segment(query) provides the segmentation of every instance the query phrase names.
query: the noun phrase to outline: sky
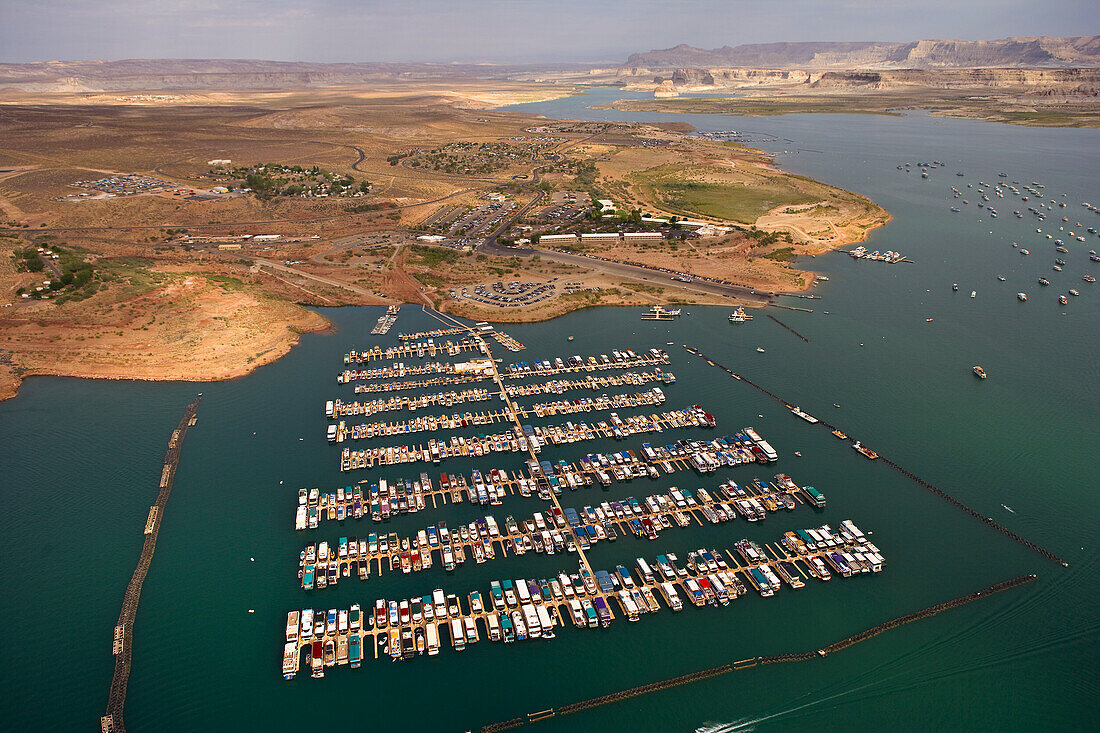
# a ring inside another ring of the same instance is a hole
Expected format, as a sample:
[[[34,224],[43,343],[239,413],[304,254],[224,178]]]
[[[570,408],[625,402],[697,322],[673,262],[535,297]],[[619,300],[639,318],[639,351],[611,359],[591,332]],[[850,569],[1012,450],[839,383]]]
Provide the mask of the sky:
[[[0,62],[146,58],[234,58],[324,62],[398,61],[522,63],[623,61],[630,53],[685,44],[702,47],[786,41],[908,41],[926,39],[983,39],[1034,35],[1067,36],[1100,34],[1100,0],[335,0],[0,0]]]

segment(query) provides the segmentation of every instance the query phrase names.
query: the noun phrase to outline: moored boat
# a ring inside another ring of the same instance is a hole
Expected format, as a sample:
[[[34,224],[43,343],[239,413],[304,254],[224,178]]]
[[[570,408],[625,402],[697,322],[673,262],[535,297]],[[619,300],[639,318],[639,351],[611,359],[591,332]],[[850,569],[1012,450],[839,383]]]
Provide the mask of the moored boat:
[[[854,449],[869,459],[874,460],[879,457],[875,451],[862,445],[860,441],[856,441],[853,445]]]
[[[734,323],[742,323],[753,319],[753,316],[745,312],[744,307],[740,306],[728,317],[729,322]]]

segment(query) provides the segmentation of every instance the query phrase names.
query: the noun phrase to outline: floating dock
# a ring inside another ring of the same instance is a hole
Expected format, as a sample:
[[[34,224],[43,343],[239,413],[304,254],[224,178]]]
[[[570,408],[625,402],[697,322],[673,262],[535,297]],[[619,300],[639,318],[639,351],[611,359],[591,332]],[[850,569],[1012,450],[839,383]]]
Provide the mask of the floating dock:
[[[364,423],[348,426],[342,420],[335,431],[330,430],[330,437],[334,438],[334,442],[342,442],[346,439],[356,440],[395,435],[444,430],[455,430],[471,426],[492,424],[500,422],[513,422],[518,417],[523,420],[618,409],[633,409],[664,404],[665,394],[658,388],[646,392],[580,399],[538,403],[529,407],[521,407],[514,413],[508,410],[496,410],[423,416],[403,421]],[[490,393],[486,390],[474,390],[479,399],[489,399]],[[339,409],[335,407],[326,411],[332,414],[349,411],[342,403]],[[391,398],[390,402],[401,403],[403,398]]]
[[[326,403],[326,417],[333,418],[348,416],[368,416],[382,412],[403,410],[414,411],[431,407],[450,407],[471,402],[486,401],[500,394],[481,388],[464,390],[460,392],[454,390],[415,397],[401,396],[365,401],[344,402],[338,399]]]
[[[453,437],[448,440],[430,440],[428,444],[390,446],[359,450],[344,449],[340,459],[340,470],[344,472],[372,468],[376,466],[423,462],[438,463],[451,457],[470,456],[480,457],[492,453],[527,452],[538,453],[544,445],[559,445],[603,438],[620,439],[633,435],[658,432],[676,428],[714,428],[714,418],[698,407],[694,408],[621,418],[615,413],[611,413],[608,420],[601,420],[591,425],[585,422],[554,426],[535,426],[515,424],[510,431],[488,435]]]
[[[323,677],[327,668],[349,664],[358,667],[369,643],[375,657],[384,654],[396,661],[437,655],[445,642],[457,651],[484,640],[503,643],[555,638],[558,629],[571,625],[579,629],[606,628],[618,618],[633,622],[664,609],[680,612],[687,607],[723,607],[752,590],[766,599],[785,587],[800,589],[810,580],[824,581],[880,572],[886,564],[880,552],[850,520],[843,521],[838,531],[826,526],[801,531],[818,537],[821,547],[792,549],[777,541],[761,546],[742,539],[726,550],[704,549],[688,552],[686,564],[673,554],[663,554],[650,561],[639,557],[628,566],[620,564],[611,571],[592,571],[582,563],[574,573],[561,572],[550,578],[493,581],[487,594],[477,590],[462,598],[439,589],[401,601],[381,599],[364,608],[290,611],[283,643],[282,675],[289,680],[298,674],[303,657],[313,677]],[[362,656],[348,659],[329,651],[338,648],[361,648]]]
[[[728,548],[687,552],[686,566],[672,553],[608,571],[594,570],[585,553],[595,544],[615,541],[622,533],[653,540],[667,529],[763,519],[776,512],[826,505],[824,495],[810,486],[799,487],[786,473],[740,485],[730,479],[712,489],[679,490],[675,487],[637,499],[600,501],[577,509],[561,504],[568,491],[688,470],[708,474],[727,467],[774,462],[779,454],[750,426],[733,435],[586,455],[571,462],[539,460],[541,447],[674,429],[715,428],[715,419],[700,405],[646,415],[609,414],[605,420],[533,426],[524,421],[574,413],[639,408],[665,402],[660,387],[596,398],[544,400],[526,407],[516,404],[516,396],[559,394],[572,389],[602,389],[611,384],[673,383],[668,354],[659,348],[498,365],[486,339],[500,334],[479,323],[457,342],[409,339],[401,346],[347,354],[347,381],[380,377],[391,381],[355,385],[355,391],[391,391],[474,380],[492,380],[497,388],[465,391],[502,399],[505,409],[419,417],[394,423],[329,426],[337,436],[436,430],[512,422],[509,430],[492,435],[452,436],[422,444],[341,451],[341,469],[346,471],[383,465],[440,462],[451,456],[483,457],[493,453],[526,452],[525,469],[474,470],[468,477],[441,472],[437,484],[423,471],[415,481],[373,478],[333,491],[300,488],[294,523],[298,530],[317,529],[321,521],[369,520],[374,522],[461,502],[496,507],[512,496],[539,497],[547,508],[522,519],[490,515],[450,528],[441,520],[400,538],[396,532],[361,532],[359,536],[306,544],[299,557],[299,583],[308,590],[325,588],[351,576],[363,580],[388,572],[414,573],[440,566],[449,571],[472,560],[476,564],[525,553],[570,554],[577,570],[546,579],[494,581],[487,596],[476,590],[461,598],[437,588],[424,596],[394,601],[379,599],[367,608],[292,611],[288,616],[283,651],[283,677],[294,678],[304,657],[313,677],[334,666],[359,667],[370,649],[396,660],[436,655],[447,642],[457,651],[484,639],[506,643],[554,637],[558,627],[603,628],[620,618],[632,622],[666,607],[679,612],[686,606],[723,606],[751,591],[768,598],[784,587],[801,589],[810,581],[880,572],[885,564],[877,548],[848,520],[836,532],[827,526],[789,532],[777,541],[760,545],[742,539]],[[416,373],[400,363],[352,370],[350,366],[377,361],[462,353],[479,354],[467,362],[422,364]],[[421,399],[389,396],[350,411],[428,407]],[[348,410],[333,403],[325,411],[332,419],[348,416]],[[580,379],[544,379],[588,372]],[[411,373],[426,379],[393,381]]]
[[[510,397],[526,396],[542,394],[562,394],[567,391],[580,390],[596,390],[627,385],[638,386],[657,381],[667,384],[675,384],[676,378],[672,372],[658,370],[648,372],[627,372],[619,375],[603,376],[590,376],[581,380],[552,380],[542,383],[520,384],[510,384],[505,387],[505,393]]]
[[[530,519],[498,518],[491,515],[450,529],[442,521],[401,538],[395,533],[371,533],[366,538],[342,537],[339,542],[312,543],[300,552],[299,579],[306,590],[336,585],[342,577],[366,579],[389,570],[406,574],[430,569],[437,562],[449,571],[472,559],[478,564],[501,557],[532,552],[549,554],[572,553],[603,541],[615,541],[620,534],[656,540],[663,529],[729,522],[740,516],[750,522],[762,520],[771,512],[790,511],[799,505],[824,506],[821,494],[811,487],[800,488],[783,473],[772,484],[755,479],[744,487],[729,480],[711,491],[672,489],[637,500],[633,496],[617,501],[604,501],[596,506],[535,513]],[[459,498],[467,495],[470,504],[501,504],[486,491],[478,476],[477,488],[465,486]],[[416,501],[411,499],[406,505],[416,513]],[[368,500],[372,506],[381,502],[376,498]],[[381,512],[371,513],[381,522]]]
[[[709,474],[721,468],[777,460],[778,454],[753,430],[755,438],[751,440],[745,432],[710,440],[680,441],[662,446],[645,443],[638,452],[628,449],[610,453],[590,453],[571,463],[560,459],[555,465],[547,461],[529,460],[525,471],[494,469],[476,473],[469,478],[443,473],[437,489],[427,474],[422,472],[417,480],[400,479],[361,481],[356,485],[322,493],[316,488],[299,490],[299,505],[295,523],[298,529],[315,528],[320,520],[373,516],[380,522],[394,514],[417,511],[430,503],[434,507],[447,502],[458,503],[480,482],[486,493],[477,492],[478,503],[495,505],[507,495],[538,496],[548,501],[552,494],[598,484],[606,488],[612,483],[647,477],[653,479],[682,470],[693,470],[701,474]],[[766,453],[757,440],[772,452]]]

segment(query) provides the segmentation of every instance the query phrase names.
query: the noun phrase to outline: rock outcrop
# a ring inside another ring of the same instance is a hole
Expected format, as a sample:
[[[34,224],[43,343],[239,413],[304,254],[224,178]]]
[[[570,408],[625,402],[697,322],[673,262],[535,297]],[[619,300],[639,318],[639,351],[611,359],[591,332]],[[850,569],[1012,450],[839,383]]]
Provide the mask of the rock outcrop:
[[[1009,67],[1031,68],[1048,67],[1100,67],[1100,35],[1066,38],[1040,37],[1020,37],[986,41],[926,40],[904,43],[880,42],[826,42],[751,44],[705,50],[681,44],[673,48],[634,54],[627,59],[624,67],[657,69],[694,68],[698,69],[735,67],[785,69],[875,68],[894,69]]]

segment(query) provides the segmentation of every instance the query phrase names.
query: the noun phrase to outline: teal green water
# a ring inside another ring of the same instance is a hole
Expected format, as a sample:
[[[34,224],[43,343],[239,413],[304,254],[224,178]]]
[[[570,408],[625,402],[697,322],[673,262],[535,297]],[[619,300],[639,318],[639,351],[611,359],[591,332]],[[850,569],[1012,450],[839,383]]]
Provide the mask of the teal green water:
[[[111,631],[139,549],[167,438],[193,393],[203,391],[198,424],[189,434],[139,609],[126,718],[130,730],[464,729],[749,656],[812,649],[891,618],[1025,572],[1039,573],[1035,583],[890,632],[824,660],[748,670],[541,724],[542,729],[691,730],[707,726],[761,730],[1057,730],[1090,728],[1097,718],[1098,498],[1094,487],[1100,290],[1079,278],[1100,269],[1084,252],[1100,242],[1071,243],[1065,272],[1053,272],[1054,247],[1033,230],[1064,225],[1051,214],[1044,225],[1011,217],[1016,202],[996,199],[997,221],[948,212],[950,185],[998,178],[1044,182],[1075,226],[1100,223],[1080,202],[1100,203],[1098,131],[1036,129],[924,117],[805,115],[773,118],[688,117],[699,128],[752,130],[776,135],[772,150],[802,150],[779,159],[785,168],[868,194],[891,211],[895,220],[871,236],[871,248],[901,250],[917,263],[892,266],[831,254],[812,261],[830,280],[818,288],[813,314],[775,310],[776,316],[812,340],[805,344],[764,317],[733,327],[726,308],[698,308],[674,323],[639,322],[637,309],[599,309],[506,329],[529,347],[518,360],[688,342],[812,413],[820,414],[938,486],[1071,562],[1062,569],[966,516],[881,464],[869,463],[825,431],[797,420],[771,400],[670,346],[677,383],[666,390],[672,407],[700,402],[717,416],[721,433],[753,424],[782,454],[775,469],[824,490],[830,505],[821,515],[803,509],[758,523],[666,531],[653,543],[626,537],[589,553],[597,567],[706,545],[728,547],[739,537],[774,542],[787,530],[850,518],[873,535],[889,562],[886,572],[760,598],[749,595],[724,608],[661,614],[598,632],[563,630],[553,642],[501,646],[487,643],[406,664],[367,661],[362,668],[284,683],[279,673],[282,629],[289,608],[341,606],[444,588],[462,594],[502,577],[526,577],[572,567],[568,556],[511,558],[461,569],[340,583],[337,588],[306,594],[294,578],[297,554],[304,542],[372,531],[368,523],[296,534],[291,529],[297,487],[349,483],[337,468],[338,449],[323,440],[323,401],[351,394],[332,380],[346,350],[396,342],[396,332],[430,328],[437,322],[407,306],[389,337],[369,336],[379,309],[329,309],[335,333],[307,336],[288,356],[244,379],[219,384],[156,384],[35,378],[0,408],[0,487],[6,510],[1,610],[11,632],[0,717],[6,730],[92,729],[103,710],[112,669]],[[695,488],[771,474],[741,466],[705,478],[686,474],[566,495],[574,506],[677,486]],[[519,108],[560,117],[627,117],[583,108],[584,103],[625,95],[598,90],[590,96]],[[442,519],[453,524],[476,516],[468,506],[396,519],[387,528],[402,533]],[[896,164],[926,159],[947,163],[927,181],[896,171]],[[540,502],[515,498],[494,514],[530,514]],[[545,450],[551,461],[613,445]],[[513,469],[523,461],[505,456],[476,465]],[[1072,286],[1082,293],[1062,309],[1054,298]],[[381,476],[415,477],[419,468],[397,466]],[[977,362],[991,374],[983,383],[969,373]],[[472,461],[446,463],[449,472],[468,472]],[[636,119],[684,119],[678,116],[631,115]]]

